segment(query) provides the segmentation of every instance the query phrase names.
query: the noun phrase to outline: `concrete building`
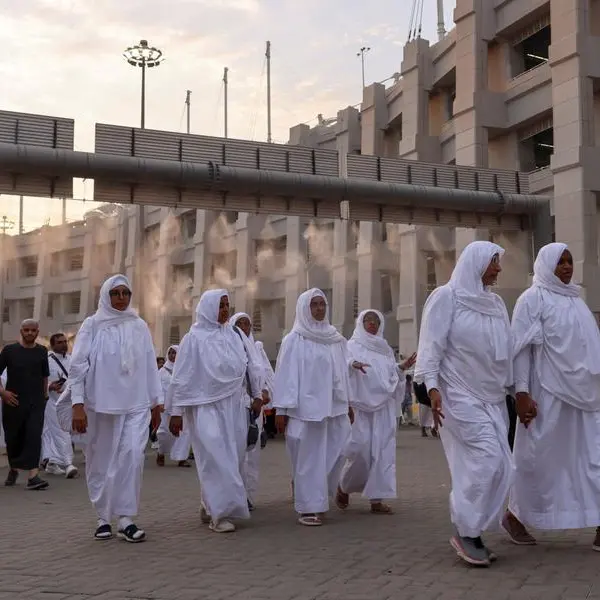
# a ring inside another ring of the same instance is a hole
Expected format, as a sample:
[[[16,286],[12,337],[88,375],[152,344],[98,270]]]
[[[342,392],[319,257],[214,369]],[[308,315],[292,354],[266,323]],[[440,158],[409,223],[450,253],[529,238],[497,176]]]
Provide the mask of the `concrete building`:
[[[349,335],[359,307],[378,307],[386,316],[386,338],[404,354],[415,350],[421,309],[429,291],[448,280],[457,254],[473,239],[492,239],[507,248],[499,289],[510,308],[529,281],[532,262],[532,238],[527,232],[314,220],[307,218],[145,208],[141,211],[124,207],[111,216],[11,238],[15,250],[6,273],[3,341],[15,337],[20,319],[31,314],[41,319],[42,329],[74,329],[93,308],[98,287],[106,274],[121,270],[138,277],[143,289],[141,309],[153,328],[157,350],[179,340],[190,324],[193,305],[207,285],[221,285],[231,290],[235,309],[251,313],[258,335],[274,359],[282,334],[292,326],[296,297],[309,285],[324,288],[332,304],[332,322]],[[317,126],[298,125],[290,129],[290,143],[348,153],[530,172],[530,191],[554,196],[555,237],[569,244],[576,259],[575,279],[583,285],[590,308],[600,314],[600,288],[597,199],[600,188],[599,152],[600,130],[600,67],[595,59],[600,49],[600,0],[457,0],[454,29],[435,45],[418,38],[406,44],[399,72],[388,85],[376,83],[365,88],[361,109],[347,107],[332,118],[319,117]]]

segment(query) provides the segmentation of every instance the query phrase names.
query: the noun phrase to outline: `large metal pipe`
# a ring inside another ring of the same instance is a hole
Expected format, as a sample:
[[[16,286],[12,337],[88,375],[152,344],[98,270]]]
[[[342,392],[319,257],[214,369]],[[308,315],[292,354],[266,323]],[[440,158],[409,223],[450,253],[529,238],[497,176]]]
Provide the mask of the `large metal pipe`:
[[[346,201],[369,204],[381,204],[406,207],[464,211],[492,214],[511,214],[534,215],[541,210],[548,210],[549,198],[544,196],[500,193],[414,185],[349,178],[335,177],[223,166],[210,163],[199,163],[121,156],[0,143],[0,171],[51,177],[76,177],[132,184],[147,184],[184,189],[200,189],[244,195],[282,196],[332,202]]]

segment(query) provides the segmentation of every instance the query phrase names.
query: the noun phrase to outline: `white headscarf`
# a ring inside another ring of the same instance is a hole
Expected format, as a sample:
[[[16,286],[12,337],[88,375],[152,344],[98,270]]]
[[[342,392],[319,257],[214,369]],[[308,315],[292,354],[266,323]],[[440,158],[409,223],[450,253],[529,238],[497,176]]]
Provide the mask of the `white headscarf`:
[[[572,282],[568,284],[563,283],[555,274],[558,263],[564,251],[568,249],[567,245],[563,243],[550,243],[540,249],[534,264],[534,269],[533,286],[546,289],[550,291],[564,296],[575,297],[580,297],[580,287]]]
[[[365,347],[367,349],[390,358],[395,361],[395,356],[393,351],[383,336],[385,322],[382,313],[373,309],[361,311],[357,318],[354,331],[350,341]],[[374,335],[366,331],[364,323],[364,317],[370,313],[375,314],[378,318],[380,322],[379,328],[376,334]]]
[[[457,302],[472,310],[489,316],[504,317],[506,310],[504,303],[498,296],[483,285],[482,277],[490,263],[495,255],[502,257],[504,253],[504,249],[498,245],[488,241],[475,241],[465,247],[458,260],[448,284],[452,289]]]
[[[121,285],[132,291],[132,287],[127,277],[122,274],[118,274],[107,279],[103,284],[100,290],[98,307],[96,312],[92,317],[94,332],[118,326],[122,326],[120,333],[121,367],[123,372],[129,374],[133,371],[134,353],[133,348],[136,341],[135,324],[140,318],[130,304],[123,312],[112,307],[110,296],[110,292]]]
[[[542,347],[541,360],[537,362],[538,378],[543,389],[571,405],[586,411],[600,411],[600,335],[595,318],[580,295],[580,287],[572,283],[564,284],[554,273],[561,256],[567,248],[566,244],[552,243],[543,247],[539,252],[535,262],[533,284],[518,300],[513,315],[512,325],[515,357],[527,345]],[[521,303],[527,304],[522,309]]]
[[[165,358],[165,362],[163,366],[163,368],[167,368],[168,370],[172,372],[175,363],[174,362],[169,360],[168,356],[171,350],[173,350],[177,353],[179,349],[179,345],[171,345],[167,350],[167,352]]]
[[[258,367],[262,367],[262,358],[257,349],[252,330],[252,320],[248,314],[243,312],[239,312],[234,315],[228,320],[232,327],[236,327],[241,334],[241,338],[250,361]],[[246,318],[250,323],[251,327],[248,337],[241,328],[237,326],[237,322],[242,318]]]
[[[201,390],[203,397],[215,400],[230,396],[240,390],[245,373],[248,359],[241,339],[229,323],[222,324],[218,322],[219,309],[221,298],[229,295],[226,289],[208,290],[203,293],[196,308],[196,320],[187,335],[193,337],[194,347],[193,351],[188,340],[182,342],[180,355],[175,364],[172,382],[182,396],[192,396],[197,395],[198,380],[196,371],[197,361],[201,361],[201,367],[206,379],[202,384],[205,388]]]
[[[346,340],[329,321],[329,306],[325,294],[320,290],[315,288],[306,291],[300,295],[297,301],[295,321],[293,326],[292,331],[307,339],[324,344],[335,344]],[[321,321],[314,320],[310,308],[310,304],[313,298],[322,297],[327,305],[325,318]]]
[[[385,401],[396,389],[400,380],[400,375],[393,350],[383,336],[384,326],[384,316],[377,310],[369,309],[361,312],[357,318],[354,332],[349,341],[348,347],[350,354],[354,359],[369,365],[365,374],[354,374],[360,379],[365,378],[364,387],[374,396],[380,396]],[[369,313],[376,314],[380,321],[380,326],[376,334],[371,334],[365,330],[364,317]],[[357,402],[372,405],[375,398],[367,399],[361,398],[360,391],[355,392]],[[381,403],[376,401],[375,407]],[[356,386],[356,378],[353,382]]]

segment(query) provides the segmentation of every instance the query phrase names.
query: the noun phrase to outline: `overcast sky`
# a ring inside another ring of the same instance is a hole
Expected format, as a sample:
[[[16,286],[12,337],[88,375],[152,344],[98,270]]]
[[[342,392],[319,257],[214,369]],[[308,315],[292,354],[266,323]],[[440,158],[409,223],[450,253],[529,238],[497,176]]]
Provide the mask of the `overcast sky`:
[[[341,108],[358,103],[361,98],[361,68],[356,53],[364,45],[373,47],[366,59],[366,82],[382,81],[399,70],[408,31],[412,0],[0,0],[0,37],[3,43],[0,65],[1,94],[0,109],[75,118],[75,149],[93,151],[93,127],[96,122],[139,126],[140,70],[127,65],[121,51],[143,38],[163,50],[166,60],[161,66],[148,72],[146,127],[176,131],[185,130],[184,105],[186,88],[192,90],[192,133],[221,136],[223,132],[223,67],[229,67],[229,133],[230,137],[266,140],[266,112],[265,41],[272,42],[273,140],[286,143],[290,126],[303,122],[313,125],[318,112],[331,117]],[[27,229],[61,218],[57,201],[27,198],[25,216]],[[436,0],[424,0],[423,38],[436,39]],[[16,199],[0,196],[0,213],[17,221]],[[77,201],[69,205],[69,218],[79,218],[87,208]],[[446,27],[450,28],[455,0],[446,0]]]

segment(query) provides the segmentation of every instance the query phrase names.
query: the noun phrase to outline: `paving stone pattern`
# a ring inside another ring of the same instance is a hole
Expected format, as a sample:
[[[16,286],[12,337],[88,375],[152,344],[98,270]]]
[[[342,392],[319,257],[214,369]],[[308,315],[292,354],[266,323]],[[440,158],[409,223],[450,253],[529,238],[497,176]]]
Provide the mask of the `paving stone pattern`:
[[[322,529],[297,526],[290,496],[289,469],[282,441],[273,441],[262,452],[262,475],[260,495],[251,521],[241,524],[236,534],[222,535],[211,533],[199,520],[198,484],[195,469],[155,466],[152,452],[148,452],[139,525],[147,529],[148,542],[134,545],[116,539],[101,543],[92,539],[95,521],[82,478],[72,481],[50,476],[51,488],[42,492],[26,492],[21,481],[15,489],[0,487],[0,600],[435,600],[567,600],[600,599],[600,554],[590,550],[594,531],[542,534],[538,547],[514,547],[500,534],[490,534],[486,539],[501,558],[489,569],[472,569],[459,563],[447,542],[451,531],[448,518],[449,475],[439,440],[421,438],[417,428],[403,428],[398,437],[399,499],[393,503],[396,515],[370,515],[366,501],[357,497],[344,515],[334,508]],[[4,479],[7,467],[1,466],[0,475]]]

